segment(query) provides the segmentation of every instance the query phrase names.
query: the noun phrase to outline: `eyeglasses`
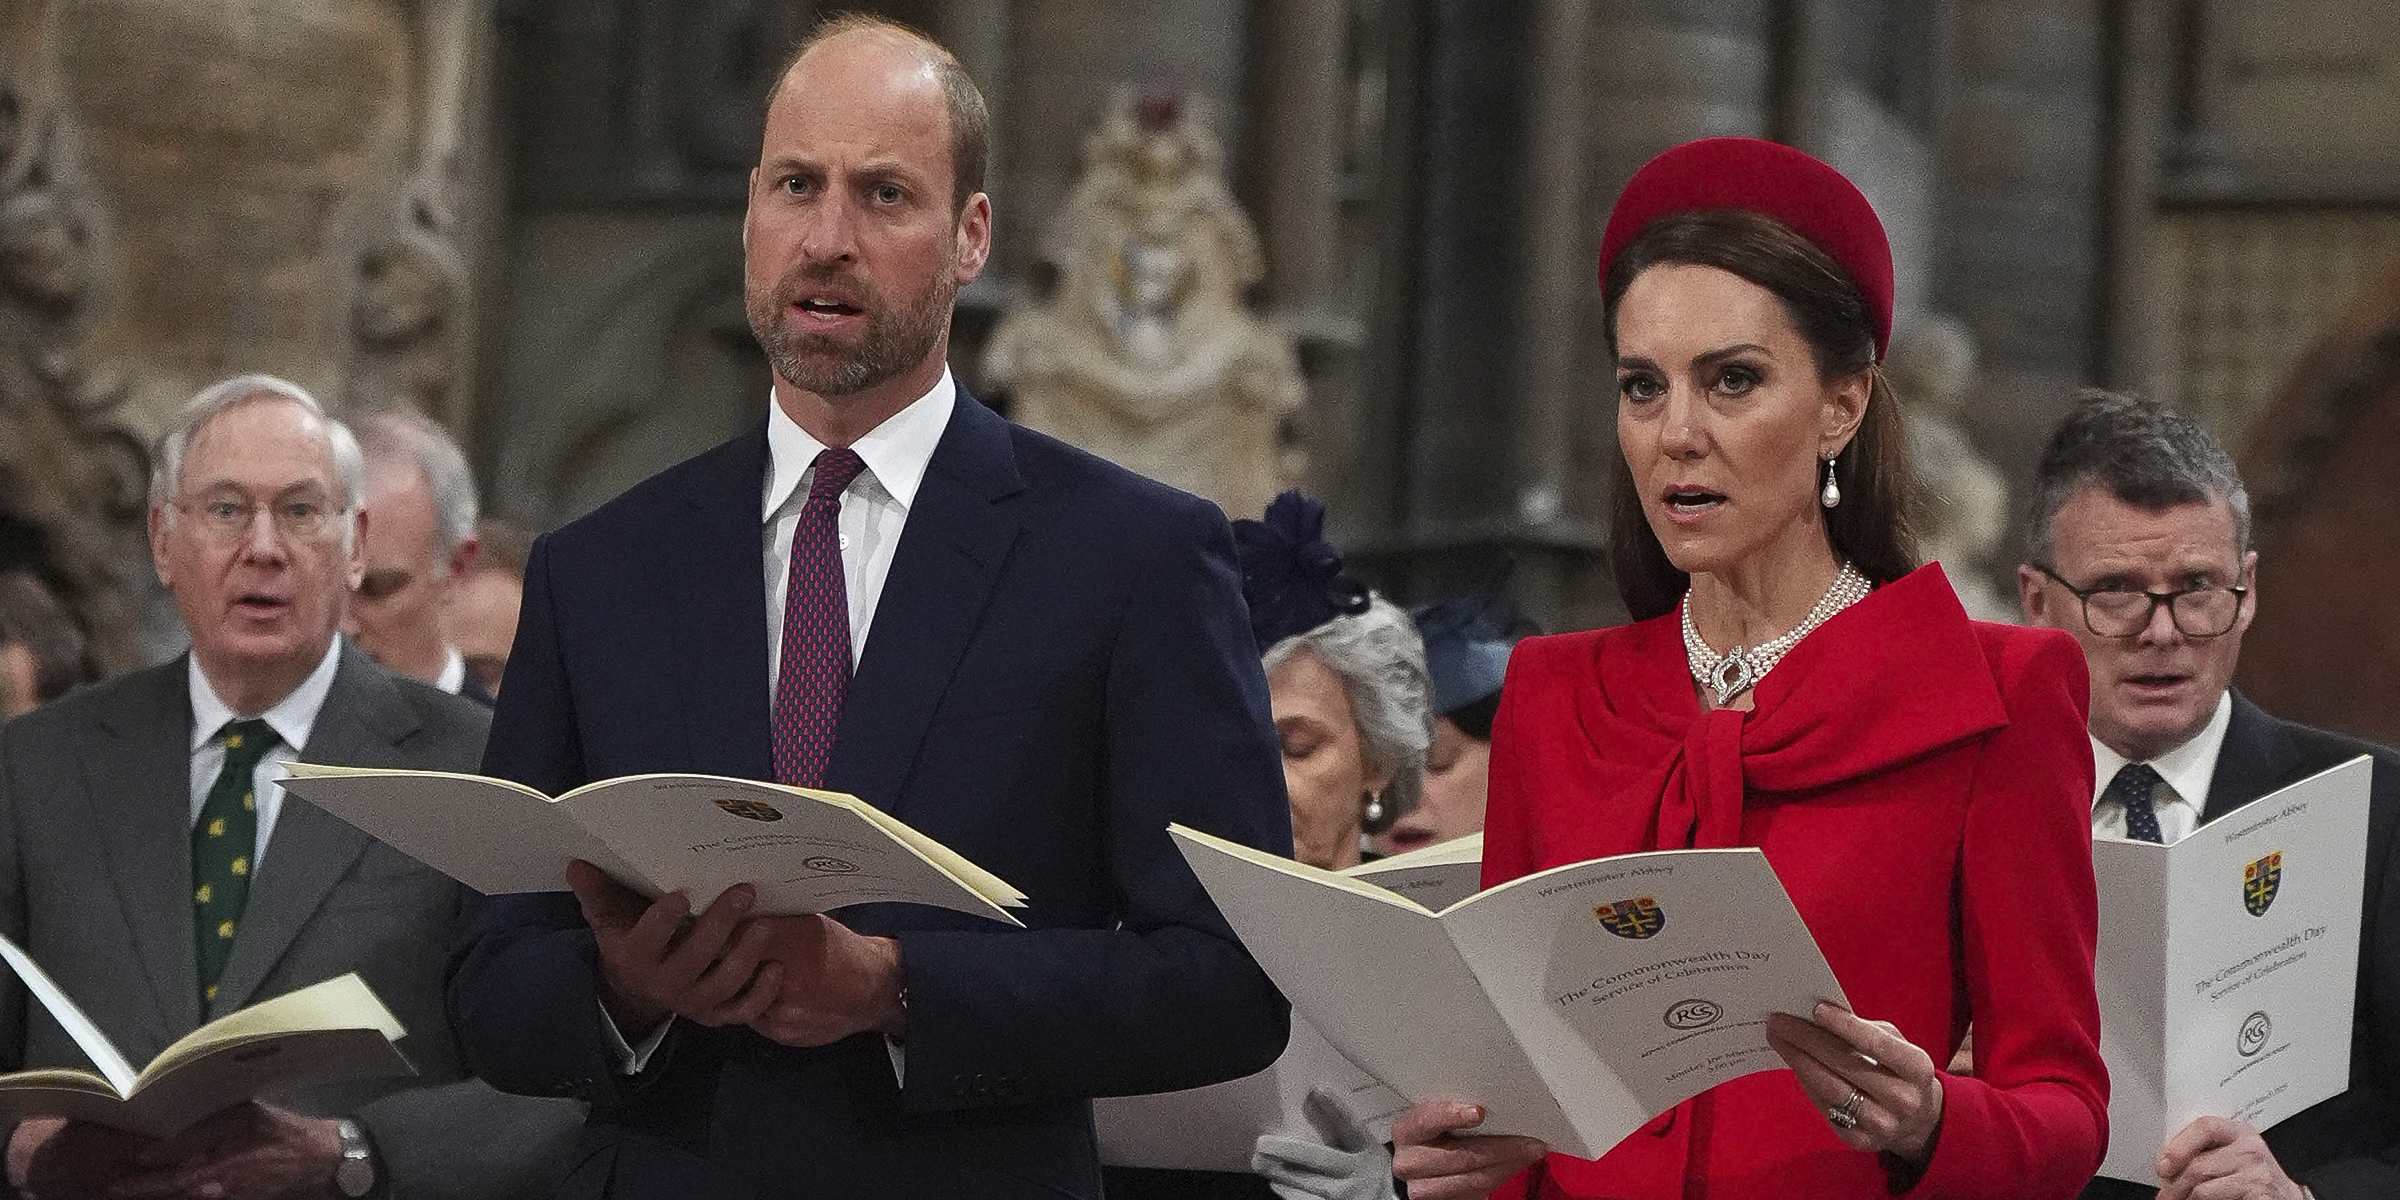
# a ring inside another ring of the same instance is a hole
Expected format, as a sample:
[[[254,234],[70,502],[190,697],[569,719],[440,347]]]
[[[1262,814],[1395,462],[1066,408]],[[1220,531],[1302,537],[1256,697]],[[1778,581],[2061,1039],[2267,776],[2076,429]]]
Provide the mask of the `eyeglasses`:
[[[2201,638],[2218,636],[2231,631],[2238,618],[2246,587],[2204,586],[2168,592],[2157,592],[2122,588],[2082,588],[2072,583],[2046,565],[2034,564],[2040,571],[2080,599],[2085,625],[2096,635],[2115,638],[2136,637],[2149,627],[2159,606],[2167,607],[2173,627],[2186,637]]]
[[[228,495],[193,501],[175,501],[174,508],[194,518],[202,534],[219,543],[234,544],[248,537],[261,508],[247,497]],[[267,506],[275,528],[283,538],[297,542],[314,540],[324,535],[333,525],[334,518],[349,510],[337,508],[322,494],[308,493],[284,497]]]

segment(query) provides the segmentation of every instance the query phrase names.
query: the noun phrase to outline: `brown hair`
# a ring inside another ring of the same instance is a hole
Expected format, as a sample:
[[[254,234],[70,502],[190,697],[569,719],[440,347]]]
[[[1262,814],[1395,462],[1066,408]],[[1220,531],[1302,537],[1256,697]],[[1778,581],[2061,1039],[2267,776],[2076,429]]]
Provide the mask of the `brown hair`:
[[[1859,290],[1822,249],[1776,219],[1749,210],[1689,210],[1662,217],[1643,229],[1610,264],[1602,286],[1604,330],[1613,359],[1617,308],[1632,281],[1651,266],[1670,264],[1707,266],[1727,271],[1775,294],[1811,350],[1821,382],[1870,371],[1869,403],[1859,426],[1835,461],[1843,503],[1824,513],[1831,548],[1879,585],[1897,579],[1918,566],[1913,521],[1917,491],[1906,461],[1905,430],[1893,391],[1875,359],[1875,326]],[[1610,488],[1608,543],[1612,567],[1624,604],[1634,620],[1671,612],[1689,586],[1689,576],[1671,563],[1651,527],[1622,456]]]
[[[876,32],[913,42],[933,66],[945,97],[949,128],[954,216],[962,214],[969,199],[983,190],[989,146],[989,113],[981,93],[954,55],[930,36],[906,24],[870,14],[842,13],[826,17],[803,36],[786,58],[766,99],[770,110],[792,70],[811,49],[836,36],[858,32]]]
[[[27,647],[35,666],[34,694],[20,699],[26,706],[47,701],[97,677],[88,658],[86,637],[70,612],[41,580],[23,569],[0,570],[0,645],[17,644]]]

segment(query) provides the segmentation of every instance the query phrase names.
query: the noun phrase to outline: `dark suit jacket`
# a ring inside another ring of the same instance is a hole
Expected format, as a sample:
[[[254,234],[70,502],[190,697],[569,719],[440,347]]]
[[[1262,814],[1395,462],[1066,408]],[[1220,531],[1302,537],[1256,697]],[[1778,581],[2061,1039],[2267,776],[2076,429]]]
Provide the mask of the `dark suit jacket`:
[[[2373,756],[2364,896],[2350,1089],[2264,1131],[2263,1136],[2286,1173],[2312,1189],[2321,1200],[2385,1200],[2400,1196],[2400,892],[2389,885],[2400,868],[2394,828],[2400,824],[2400,756],[2390,749],[2273,718],[2236,692],[2230,722],[2212,781],[2203,821],[2211,822],[2271,792],[2362,754]],[[2155,1189],[2099,1178],[2083,1194],[2086,1200],[2130,1200],[2155,1194]]]
[[[1280,760],[1224,518],[1213,506],[1006,422],[962,393],[910,510],[836,734],[825,786],[859,795],[990,869],[1031,896],[1024,930],[919,906],[858,906],[840,914],[853,927],[900,941],[908,1012],[904,1088],[878,1036],[812,1049],[781,1047],[747,1030],[677,1026],[642,1077],[624,1079],[604,1043],[593,940],[570,896],[491,898],[453,962],[449,999],[470,1063],[500,1087],[589,1098],[596,1107],[569,1195],[1096,1196],[1100,1185],[1088,1098],[1186,1088],[1263,1069],[1285,1041],[1284,1003],[1216,913],[1163,831],[1174,820],[1289,854]],[[693,771],[772,779],[761,499],[768,457],[763,423],[537,542],[485,770],[555,793],[587,781],[639,772]]]
[[[532,1194],[556,1172],[579,1120],[573,1105],[506,1095],[465,1077],[441,1004],[441,971],[466,898],[460,886],[295,797],[282,805],[214,1001],[204,1015],[198,995],[190,895],[190,708],[185,659],[83,689],[0,728],[0,932],[26,947],[137,1067],[205,1020],[345,972],[357,971],[410,1031],[401,1046],[421,1077],[332,1086],[276,1100],[315,1116],[353,1115],[370,1132],[395,1197],[499,1197]],[[337,674],[300,757],[336,764],[457,770],[474,765],[488,717],[474,704],[387,673],[345,641]],[[0,1067],[88,1064],[68,1036],[11,976],[0,987]]]

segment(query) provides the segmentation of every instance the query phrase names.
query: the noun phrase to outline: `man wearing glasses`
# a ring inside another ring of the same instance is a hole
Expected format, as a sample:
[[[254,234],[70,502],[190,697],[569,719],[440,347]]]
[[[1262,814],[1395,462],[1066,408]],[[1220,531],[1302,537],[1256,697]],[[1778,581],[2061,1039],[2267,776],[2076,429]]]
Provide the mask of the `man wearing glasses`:
[[[2246,1124],[2209,1116],[2193,1121],[2160,1148],[2161,1196],[2350,1199],[2400,1194],[2400,896],[2381,885],[2395,873],[2393,828],[2400,817],[2400,760],[2390,751],[2273,718],[2230,689],[2243,634],[2254,616],[2257,553],[2249,547],[2249,502],[2230,456],[2196,420],[2165,405],[2090,391],[2054,433],[2039,466],[2026,561],[2017,574],[2028,622],[2066,630],[2082,643],[2092,680],[2089,728],[2097,765],[2094,834],[2169,843],[2267,793],[2366,752],[2375,757],[2351,1090],[2260,1133]],[[2101,1178],[2084,1193],[2087,1200],[2150,1195],[2150,1189]]]
[[[465,1076],[440,1000],[446,949],[466,896],[460,886],[307,804],[286,801],[275,782],[289,760],[460,771],[476,764],[490,719],[481,705],[387,673],[335,632],[363,566],[366,478],[357,442],[295,384],[254,374],[209,387],[187,404],[156,450],[148,520],[155,565],[191,639],[191,652],[170,663],[76,691],[0,728],[0,931],[24,947],[133,1062],[145,1062],[202,1022],[346,972],[358,972],[409,1031],[400,1044],[418,1077],[324,1086],[230,1107],[163,1141],[50,1117],[5,1126],[8,1184],[22,1196],[439,1197],[498,1199],[523,1194],[555,1170],[581,1119],[572,1103],[504,1095]],[[0,1068],[83,1065],[73,1040],[12,978],[0,977]]]

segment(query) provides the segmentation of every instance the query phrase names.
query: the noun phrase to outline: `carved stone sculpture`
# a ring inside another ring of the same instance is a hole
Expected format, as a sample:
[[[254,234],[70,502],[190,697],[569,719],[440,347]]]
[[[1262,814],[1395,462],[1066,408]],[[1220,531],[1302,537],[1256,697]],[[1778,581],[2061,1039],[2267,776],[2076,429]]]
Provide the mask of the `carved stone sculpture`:
[[[1012,309],[994,333],[982,367],[987,378],[1012,393],[1014,418],[1171,485],[1212,499],[1233,516],[1256,516],[1281,489],[1296,485],[1302,464],[1286,433],[1306,390],[1290,340],[1246,311],[1242,294],[1264,271],[1257,234],[1223,183],[1220,144],[1177,99],[1123,97],[1085,143],[1085,171],[1046,234],[1045,257],[1059,272],[1055,294],[1044,303]]]
[[[0,0],[0,536],[0,555],[45,577],[82,618],[102,666],[121,669],[157,652],[140,612],[160,610],[143,533],[146,443],[185,398],[210,381],[248,369],[293,377],[331,404],[407,401],[440,418],[457,415],[466,279],[455,244],[472,41],[490,21],[483,0]]]
[[[1970,617],[2014,623],[2022,617],[2013,595],[1994,584],[1995,573],[2005,566],[1994,557],[2002,548],[2009,522],[2009,492],[2001,472],[1975,445],[1959,419],[1976,380],[1976,349],[1971,337],[1957,320],[1936,314],[1905,322],[1895,333],[1885,369],[1908,411],[1909,456],[1926,498],[1919,529],[1920,550],[1928,560],[1940,562]]]

